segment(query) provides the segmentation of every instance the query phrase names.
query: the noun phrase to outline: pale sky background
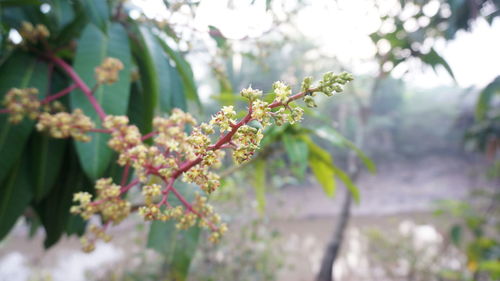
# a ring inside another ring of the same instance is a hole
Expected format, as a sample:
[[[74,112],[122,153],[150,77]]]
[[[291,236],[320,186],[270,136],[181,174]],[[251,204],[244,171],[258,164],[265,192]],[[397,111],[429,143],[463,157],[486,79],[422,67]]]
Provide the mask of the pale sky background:
[[[322,0],[316,0],[299,12],[297,25],[300,30],[318,44],[318,52],[330,56],[335,56],[349,69],[355,74],[368,74],[376,72],[376,66],[372,59],[375,52],[375,48],[368,35],[378,29],[381,24],[379,18],[378,11],[374,8],[372,0],[340,0],[336,1]],[[482,20],[476,21],[473,26],[471,32],[459,32],[454,40],[450,42],[436,42],[433,47],[447,60],[454,72],[459,86],[466,87],[472,86],[483,87],[500,74],[500,20],[496,19],[492,26]],[[183,17],[179,16],[175,18],[169,17],[169,21],[175,21],[194,26],[197,30],[208,31],[208,25],[217,26],[227,38],[238,39],[247,36],[258,37],[273,24],[270,16],[265,10],[265,0],[256,0],[252,6],[249,1],[234,0],[231,8],[228,8],[228,0],[203,0],[197,10],[194,22],[183,22]],[[437,74],[429,67],[422,67],[418,65],[402,65],[399,71],[395,70],[392,75],[399,76],[407,66],[412,70],[402,78],[414,85],[425,88],[453,84],[452,80],[444,69],[439,69]],[[161,0],[134,0],[133,2],[143,8],[147,16],[163,18],[168,12],[162,8]],[[273,5],[279,9],[284,3],[286,14],[286,8],[293,6],[294,0],[273,0]],[[392,1],[381,1],[381,9],[391,10]]]

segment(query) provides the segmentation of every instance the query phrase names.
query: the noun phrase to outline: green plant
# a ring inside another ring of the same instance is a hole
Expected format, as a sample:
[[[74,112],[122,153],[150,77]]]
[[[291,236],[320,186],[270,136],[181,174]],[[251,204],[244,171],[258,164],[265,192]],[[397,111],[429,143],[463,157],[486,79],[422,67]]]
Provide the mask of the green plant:
[[[112,239],[105,231],[109,225],[119,223],[135,210],[147,220],[165,221],[174,219],[176,228],[204,227],[213,231],[208,240],[216,242],[227,229],[204,196],[193,192],[196,188],[175,183],[178,179],[199,186],[203,194],[209,194],[219,187],[219,176],[211,169],[221,164],[224,149],[230,150],[237,165],[248,161],[258,148],[265,128],[273,121],[278,125],[300,121],[304,111],[293,102],[303,98],[308,106],[315,107],[313,97],[317,91],[330,96],[352,79],[352,75],[327,73],[316,86],[306,77],[299,93],[293,94],[290,87],[281,82],[275,82],[269,102],[261,99],[262,92],[249,88],[241,91],[241,96],[247,100],[248,110],[238,122],[234,106],[224,106],[209,122],[198,124],[192,115],[186,112],[188,99],[199,104],[192,72],[186,60],[163,39],[169,33],[151,21],[138,21],[128,17],[122,1],[67,1],[3,3],[3,38],[16,29],[23,39],[15,45],[3,40],[0,86],[4,107],[1,112],[2,143],[0,141],[2,196],[0,212],[2,239],[29,205],[35,211],[28,214],[34,219],[39,219],[47,232],[46,247],[52,245],[64,234],[83,233],[86,223],[68,212],[79,214],[86,220],[98,213],[104,225],[89,227],[92,236],[82,239],[84,250],[92,251],[95,239]],[[132,205],[126,197],[127,192],[136,186],[140,188],[144,197],[140,205]],[[313,169],[316,175],[322,174],[331,159],[316,152],[323,166]],[[48,5],[49,9],[42,9],[41,4]],[[78,204],[69,208],[72,200]]]

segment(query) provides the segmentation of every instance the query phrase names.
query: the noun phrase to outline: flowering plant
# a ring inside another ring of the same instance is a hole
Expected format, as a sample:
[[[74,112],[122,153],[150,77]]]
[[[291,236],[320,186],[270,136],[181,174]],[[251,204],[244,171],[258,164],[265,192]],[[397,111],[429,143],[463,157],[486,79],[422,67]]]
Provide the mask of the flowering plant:
[[[309,77],[304,80],[300,91],[294,94],[290,86],[279,80],[272,85],[272,100],[264,99],[262,91],[249,87],[240,91],[247,104],[245,115],[240,120],[234,106],[224,106],[206,122],[198,122],[187,110],[188,100],[199,104],[192,72],[182,54],[167,43],[159,26],[132,20],[124,11],[123,3],[114,6],[98,0],[69,3],[61,0],[35,12],[42,20],[31,17],[30,7],[7,7],[2,11],[14,16],[13,9],[20,9],[20,17],[11,16],[9,28],[21,35],[18,43],[1,44],[0,77],[0,153],[2,157],[0,175],[2,198],[0,202],[0,237],[4,237],[21,214],[32,221],[39,220],[47,232],[46,247],[53,244],[64,234],[83,234],[85,227],[89,230],[87,236],[81,239],[85,251],[93,251],[97,238],[108,242],[111,238],[106,229],[121,222],[132,212],[137,212],[147,221],[175,221],[178,229],[186,229],[194,226],[209,229],[209,241],[217,242],[227,230],[227,226],[208,203],[207,196],[220,187],[219,169],[226,154],[230,154],[236,165],[249,161],[259,148],[268,126],[300,122],[305,111],[295,102],[302,99],[308,107],[315,107],[314,96],[319,92],[329,96],[340,91],[353,77],[347,73],[327,73],[317,84]],[[189,183],[197,192],[193,199],[187,198],[178,187],[177,182]],[[99,215],[103,224],[86,227],[85,221]],[[57,9],[73,11],[72,18],[61,18]],[[131,189],[139,189],[140,199],[128,195]],[[79,11],[91,15],[82,22]],[[93,14],[95,6],[103,10],[104,14]],[[68,38],[68,34],[76,34],[77,38]],[[172,196],[180,203],[172,203]]]

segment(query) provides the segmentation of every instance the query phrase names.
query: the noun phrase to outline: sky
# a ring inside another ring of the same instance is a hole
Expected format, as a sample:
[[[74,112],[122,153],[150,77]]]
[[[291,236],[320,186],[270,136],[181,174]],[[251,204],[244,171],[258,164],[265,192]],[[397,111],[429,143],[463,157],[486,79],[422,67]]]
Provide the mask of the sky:
[[[355,74],[376,74],[376,65],[372,59],[376,50],[368,35],[378,29],[381,25],[378,12],[373,5],[373,0],[339,0],[335,1],[321,0],[316,0],[298,12],[297,23],[298,29],[318,45],[318,51],[321,55],[335,56]],[[457,84],[462,87],[483,87],[500,74],[500,21],[498,17],[491,26],[481,19],[475,22],[470,32],[459,32],[454,40],[449,42],[436,42],[433,47],[447,60],[455,74]],[[246,36],[257,37],[267,30],[272,26],[272,19],[265,9],[265,0],[255,0],[252,6],[251,1],[235,0],[202,0],[198,8],[194,22],[183,22],[192,25],[199,30],[208,30],[209,24],[218,27],[226,37],[237,40]],[[403,76],[403,71],[394,71],[393,75],[400,77],[409,82],[423,88],[428,88],[444,85],[451,85],[455,83],[444,69],[438,69],[436,74],[432,68],[415,65],[406,65],[400,69],[408,67],[411,71]],[[160,17],[164,16],[166,11],[161,8],[161,0],[132,0],[143,8],[147,16]],[[286,13],[286,9],[293,6],[292,0],[275,0],[272,2],[280,11],[282,3],[285,8],[281,13]],[[390,9],[392,1],[381,1],[387,6],[380,9]]]

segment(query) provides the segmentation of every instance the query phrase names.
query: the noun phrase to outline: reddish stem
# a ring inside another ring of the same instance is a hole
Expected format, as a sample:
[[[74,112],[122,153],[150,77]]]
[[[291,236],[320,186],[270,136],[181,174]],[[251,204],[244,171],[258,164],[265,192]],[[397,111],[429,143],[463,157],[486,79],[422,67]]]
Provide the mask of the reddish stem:
[[[72,84],[72,85],[64,89],[59,92],[49,96],[43,99],[40,103],[43,105],[51,102],[52,101],[62,97],[68,94],[73,90],[78,87],[76,84]]]
[[[49,54],[48,57],[51,60],[58,66],[62,68],[74,82],[82,91],[86,96],[89,101],[94,108],[98,115],[102,122],[106,117],[106,115],[99,103],[95,98],[91,90],[87,85],[74,70],[72,67],[63,60],[52,54]]]
[[[199,217],[203,219],[204,217],[204,216],[195,210],[194,210],[192,206],[177,190],[177,189],[172,187],[171,190],[174,194],[189,211],[193,213]],[[217,228],[213,223],[208,220],[206,220],[207,223],[212,230],[216,232]]]
[[[3,108],[5,109],[0,109],[0,114],[6,114],[10,112],[7,108]]]
[[[155,131],[153,131],[145,135],[141,138],[142,141],[146,140],[156,135],[157,134],[159,133]]]
[[[131,189],[132,187],[139,183],[139,179],[135,179],[131,181],[128,185],[124,186],[122,186],[122,188],[120,190],[121,193],[124,193]]]
[[[130,165],[128,162],[125,166],[122,176],[121,181],[121,185],[122,187],[125,186],[129,173]]]
[[[91,132],[103,133],[110,134],[112,133],[112,130],[106,129],[94,128],[89,130]]]

